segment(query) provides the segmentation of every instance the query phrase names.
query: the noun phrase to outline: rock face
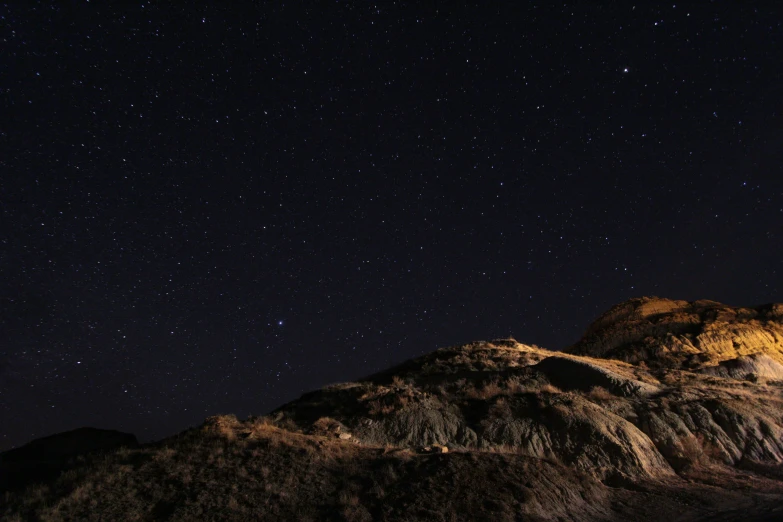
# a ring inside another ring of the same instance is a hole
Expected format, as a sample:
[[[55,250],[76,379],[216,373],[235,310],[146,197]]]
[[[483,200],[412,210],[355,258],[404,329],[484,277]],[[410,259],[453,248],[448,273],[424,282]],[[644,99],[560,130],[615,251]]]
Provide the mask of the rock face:
[[[736,379],[757,380],[760,378],[771,380],[783,381],[783,364],[763,353],[757,353],[750,355],[740,357],[719,362],[717,366],[711,366],[703,369],[702,372],[707,374]]]
[[[568,349],[570,353],[637,363],[643,362],[650,367],[664,367],[695,370],[712,368],[722,362],[760,354],[783,365],[783,305],[775,304],[752,307],[733,307],[712,301],[702,300],[692,302],[671,300],[653,297],[643,297],[616,305],[594,322],[580,341]],[[780,369],[776,367],[771,371],[778,376]]]

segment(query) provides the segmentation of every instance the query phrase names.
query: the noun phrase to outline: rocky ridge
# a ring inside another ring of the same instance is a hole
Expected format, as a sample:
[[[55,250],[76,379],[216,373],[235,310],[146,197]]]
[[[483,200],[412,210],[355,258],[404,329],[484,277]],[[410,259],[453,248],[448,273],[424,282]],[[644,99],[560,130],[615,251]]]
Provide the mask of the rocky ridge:
[[[672,476],[684,467],[707,459],[731,466],[779,467],[783,462],[783,383],[722,377],[677,369],[650,370],[628,363],[554,352],[504,339],[443,349],[359,382],[336,385],[312,392],[272,413],[271,418],[277,425],[314,434],[347,433],[358,443],[418,449],[440,444],[452,450],[509,451],[537,458],[550,459],[584,471],[601,480],[659,479]]]

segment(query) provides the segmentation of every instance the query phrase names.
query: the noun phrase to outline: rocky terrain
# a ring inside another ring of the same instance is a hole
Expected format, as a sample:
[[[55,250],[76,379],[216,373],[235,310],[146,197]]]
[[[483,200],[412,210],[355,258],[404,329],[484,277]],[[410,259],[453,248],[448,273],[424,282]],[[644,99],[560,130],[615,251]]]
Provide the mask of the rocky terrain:
[[[783,380],[783,304],[771,304],[754,307],[731,307],[713,301],[703,300],[692,302],[655,298],[638,298],[614,306],[591,325],[581,340],[567,351],[571,353],[605,359],[615,359],[656,368],[669,368],[704,372],[740,378],[754,376]]]
[[[146,520],[224,520],[783,520],[783,304],[738,309],[710,301],[687,302],[643,297],[617,305],[594,322],[580,341],[563,351],[552,351],[506,339],[444,348],[362,380],[313,391],[267,415],[242,421],[232,416],[212,417],[202,426],[153,444],[87,453],[63,463],[58,478],[39,483],[13,475],[8,452],[1,457],[0,468],[8,477],[0,511],[5,520],[133,519]]]

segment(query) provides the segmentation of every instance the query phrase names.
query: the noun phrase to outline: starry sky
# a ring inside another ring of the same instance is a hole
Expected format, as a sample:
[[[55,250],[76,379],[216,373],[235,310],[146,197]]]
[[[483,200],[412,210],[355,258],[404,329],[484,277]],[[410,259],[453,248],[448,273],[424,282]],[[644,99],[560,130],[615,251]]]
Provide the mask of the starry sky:
[[[507,336],[556,350],[575,341],[593,318],[617,302],[646,294],[689,300],[707,298],[738,305],[783,301],[783,13],[774,7],[757,10],[734,3],[600,6],[586,1],[552,6],[521,2],[437,10],[400,2],[217,3],[185,9],[162,2],[123,3],[18,1],[0,6],[0,388],[0,450],[83,425],[133,432],[143,441],[170,435],[217,413],[263,414],[313,388],[358,378],[442,346]]]

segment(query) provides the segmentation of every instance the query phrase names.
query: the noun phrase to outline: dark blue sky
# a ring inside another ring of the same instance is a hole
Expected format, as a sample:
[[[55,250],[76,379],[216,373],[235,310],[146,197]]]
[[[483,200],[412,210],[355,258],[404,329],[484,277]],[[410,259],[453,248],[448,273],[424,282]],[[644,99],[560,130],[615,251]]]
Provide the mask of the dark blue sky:
[[[783,77],[781,12],[730,5],[605,6],[575,5],[430,10],[401,4],[298,3],[174,8],[155,1],[123,8],[92,1],[65,8],[58,3],[11,2],[0,7],[0,94],[4,109],[0,132],[0,450],[52,433],[85,425],[132,431],[145,441],[173,433],[216,413],[262,414],[309,389],[362,376],[444,345],[511,335],[521,341],[558,349],[575,341],[593,318],[618,301],[645,294],[685,299],[707,298],[739,305],[781,301],[783,238]]]

